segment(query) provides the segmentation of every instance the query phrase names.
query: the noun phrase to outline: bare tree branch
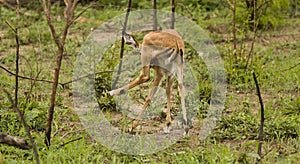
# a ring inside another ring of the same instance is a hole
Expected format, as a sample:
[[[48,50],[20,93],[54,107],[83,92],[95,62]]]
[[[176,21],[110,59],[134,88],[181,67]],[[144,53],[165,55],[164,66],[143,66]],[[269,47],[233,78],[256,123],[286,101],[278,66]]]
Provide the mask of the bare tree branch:
[[[41,163],[39,161],[38,152],[32,136],[30,132],[29,128],[26,122],[23,114],[18,107],[18,97],[19,81],[18,77],[19,71],[19,54],[20,48],[18,28],[19,18],[19,13],[20,7],[19,0],[16,0],[17,5],[16,10],[16,24],[14,29],[13,30],[15,34],[15,38],[17,46],[16,47],[16,59],[15,63],[16,67],[15,86],[15,92],[14,94],[15,98],[14,102],[11,102],[13,105],[14,110],[18,113],[20,121],[24,127],[28,137],[29,137],[33,150],[34,157],[37,164]],[[26,142],[23,140],[10,140],[13,141],[20,141],[21,145],[26,145]],[[5,93],[9,96],[9,92]],[[16,142],[9,142],[12,143],[18,143]],[[11,28],[13,27],[11,26],[10,26]],[[12,98],[9,99],[12,100]]]
[[[73,82],[79,81],[79,80],[93,76],[95,75],[93,74],[87,74],[89,75],[82,76],[72,80],[62,83],[59,82],[58,84],[64,87],[64,86]],[[43,79],[33,78],[20,75],[17,75],[19,78],[20,78],[28,80],[37,81],[39,82],[54,83],[53,81]],[[16,75],[15,73],[14,73],[8,69],[0,65],[0,69],[2,69],[11,75],[16,76]],[[99,74],[110,73],[116,72],[118,71],[109,70],[107,71],[100,71],[95,73],[95,74]]]
[[[16,33],[16,29],[17,28],[13,27],[13,25],[11,25],[6,19],[5,22],[15,34]]]
[[[46,3],[46,1],[47,0],[42,0],[42,3],[44,11],[46,15],[47,23],[50,28],[52,37],[53,37],[55,42],[57,46],[57,47],[61,48],[63,46],[60,43],[59,37],[58,36],[52,23],[50,11],[51,11],[51,0],[48,0],[47,2],[49,3]]]
[[[16,7],[13,6],[14,4],[7,3],[5,0],[0,0],[0,4],[2,4],[6,7],[12,10],[16,11],[17,10]],[[19,14],[25,15],[28,16],[32,16],[32,15],[26,12],[23,12],[19,10]],[[24,3],[26,3],[25,1]]]
[[[82,139],[84,137],[80,137],[73,139],[58,146],[57,149],[58,149],[65,146],[66,145],[71,143]]]
[[[16,11],[16,8],[5,1],[4,0],[0,0],[1,3],[6,7],[15,11]]]
[[[79,80],[93,76],[95,75],[93,74],[89,74],[81,77],[79,77],[70,81],[63,83],[59,83],[63,86],[69,84],[73,82],[79,81]],[[116,72],[118,71],[113,71],[107,70],[109,71],[103,71],[97,72],[94,74],[98,74],[109,73]]]
[[[11,75],[16,76],[18,76],[20,78],[30,80],[38,81],[42,82],[53,83],[53,81],[41,79],[33,78],[28,77],[20,75],[17,75],[11,71],[4,67],[0,65],[1,70],[2,69]]]
[[[233,3],[229,0],[227,0],[227,4],[232,12],[233,16],[232,17],[232,29],[233,41],[233,45],[234,55],[236,55],[237,47],[237,38],[236,34],[237,36],[236,32],[237,34],[236,21],[236,0],[233,1]]]
[[[51,31],[51,34],[56,44],[58,49],[57,50],[56,65],[54,74],[54,78],[52,86],[52,90],[51,94],[50,103],[48,111],[48,115],[47,120],[45,132],[46,137],[44,141],[44,142],[48,148],[50,145],[51,137],[52,125],[54,109],[55,105],[56,95],[60,72],[61,64],[64,52],[64,49],[65,43],[69,28],[72,24],[74,19],[73,14],[74,16],[74,10],[78,1],[76,0],[64,0],[64,2],[66,6],[64,13],[64,14],[66,21],[61,37],[57,34],[55,29],[52,23],[50,11],[51,11],[51,0],[42,0],[42,3],[45,15],[46,15],[47,23]]]
[[[230,0],[226,0],[228,5],[231,10],[234,10],[235,9],[235,5],[232,4]]]
[[[71,20],[71,24],[72,24],[77,20],[79,19],[77,18],[81,18],[79,17],[90,8],[94,6],[95,4],[93,1],[90,5],[85,8]]]
[[[256,40],[258,28],[259,22],[262,15],[263,11],[265,8],[260,8],[260,11],[258,16],[256,19],[256,13],[254,10],[253,26],[254,24],[253,33],[253,37],[252,39],[250,51],[248,55],[245,67],[245,69],[247,69],[249,62],[252,57],[254,49],[254,45]],[[253,10],[257,9],[256,8],[255,4],[257,3],[254,3]],[[263,3],[263,4],[267,3],[266,0],[264,0]]]
[[[184,4],[179,2],[177,2],[177,5],[183,7],[184,9],[185,10],[186,10],[189,15],[191,20],[196,20],[198,19],[193,16],[193,12]]]
[[[294,65],[289,68],[282,70],[284,72],[292,69],[300,65],[300,62]]]

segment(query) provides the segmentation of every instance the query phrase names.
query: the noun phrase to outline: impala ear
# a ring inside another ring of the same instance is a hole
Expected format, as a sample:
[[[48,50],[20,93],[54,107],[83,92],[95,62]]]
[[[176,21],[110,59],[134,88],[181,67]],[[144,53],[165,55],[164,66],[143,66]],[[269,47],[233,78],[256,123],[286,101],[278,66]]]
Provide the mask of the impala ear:
[[[133,36],[130,35],[125,32],[123,36],[123,38],[126,44],[134,48],[139,48],[139,44],[138,43]]]

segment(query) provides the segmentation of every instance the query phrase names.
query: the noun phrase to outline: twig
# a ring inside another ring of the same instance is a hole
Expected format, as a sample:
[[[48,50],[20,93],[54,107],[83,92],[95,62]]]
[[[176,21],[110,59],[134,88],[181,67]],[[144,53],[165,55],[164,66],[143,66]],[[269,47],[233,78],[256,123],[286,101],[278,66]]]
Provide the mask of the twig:
[[[16,11],[16,8],[3,0],[0,1],[4,6],[5,6],[10,9]]]
[[[231,0],[226,0],[228,5],[231,10],[234,10],[235,6],[229,1]]]
[[[19,116],[19,118],[21,122],[24,127],[27,134],[30,140],[31,146],[33,149],[34,154],[36,162],[37,164],[41,163],[39,161],[38,152],[32,136],[30,132],[28,124],[26,122],[23,114],[17,106],[16,101],[16,100],[14,101],[12,97],[8,91],[4,89],[3,90],[5,94],[6,94],[8,99],[11,103],[12,105],[13,103],[13,108],[17,113]],[[17,90],[17,87],[16,88]]]
[[[79,81],[79,80],[93,76],[95,74],[89,74],[81,77],[79,77],[78,78],[62,83],[57,83],[60,85],[64,87],[64,86],[73,82]],[[30,80],[42,82],[53,83],[53,81],[41,79],[28,77],[20,75],[17,75],[19,78],[26,79],[26,80]],[[0,65],[1,70],[2,69],[11,75],[16,76],[16,75],[16,74],[11,71],[8,69]],[[101,71],[94,73],[97,74],[110,73],[115,72],[117,71],[107,70],[109,71]]]
[[[298,63],[289,68],[282,70],[284,72],[292,69],[300,65],[300,63]]]
[[[13,25],[11,25],[6,19],[5,22],[15,34],[16,33],[16,29],[17,28],[13,27]]]
[[[266,152],[265,151],[265,155],[264,153],[260,158],[262,159],[266,156],[271,152],[272,152],[275,147],[273,147]]]
[[[25,100],[26,107],[29,102],[30,97],[32,93],[34,87],[37,81],[35,80],[33,80],[32,82],[31,80],[29,92],[26,94],[26,102]],[[35,78],[36,80],[37,78],[41,73],[41,70],[38,70]]]
[[[64,129],[64,127],[60,128],[57,127],[59,126],[55,123],[57,122],[53,122],[53,123],[55,127],[56,131],[53,133],[52,138],[56,136],[60,131]]]
[[[53,83],[53,81],[41,79],[33,78],[28,77],[20,75],[17,75],[11,71],[4,67],[0,65],[1,70],[2,69],[11,75],[16,76],[23,79],[31,80],[38,81],[42,82]]]
[[[232,19],[233,23],[232,21],[233,25],[233,35],[234,49],[234,55],[236,55],[237,47],[237,35],[236,37],[237,33],[236,20],[236,0],[234,0],[234,4],[233,4],[234,6],[232,7],[233,17],[233,21]]]
[[[263,138],[263,134],[264,120],[265,120],[264,115],[264,107],[263,102],[260,91],[259,85],[256,77],[255,72],[252,72],[253,77],[255,82],[257,93],[258,96],[261,109],[261,114],[260,127],[258,140],[259,140],[258,150],[258,154],[260,157],[258,160],[259,162],[262,157],[262,153],[261,149],[262,149]]]
[[[262,8],[264,8],[262,7],[269,5],[267,4],[272,2],[272,0],[265,0],[264,3],[263,3],[259,6],[257,7],[257,11],[258,10]]]
[[[8,3],[2,0],[0,0],[0,5],[2,2],[3,5],[12,10],[16,11],[18,9]],[[20,14],[28,16],[33,16],[27,13],[25,13],[19,10],[19,14]]]
[[[19,76],[17,77],[28,80],[33,80],[31,81],[37,82],[35,81],[42,82],[53,83],[53,81],[47,80],[42,79],[34,78],[18,75],[17,75],[11,71],[4,67],[0,65],[1,70],[2,69],[11,75],[15,76]],[[63,83],[58,82],[60,83],[57,83],[63,87],[66,87],[64,86],[73,82],[79,81],[79,80],[93,76],[95,75],[93,74],[90,74],[80,77],[77,78]],[[95,73],[95,74],[99,74],[108,73],[117,72],[115,71],[110,70],[108,71],[100,71]]]
[[[90,74],[80,77],[77,78],[67,82],[63,83],[58,83],[61,84],[63,86],[69,84],[73,82],[79,81],[79,80],[93,76],[95,75],[93,74]],[[115,72],[117,71],[107,70],[109,71],[103,71],[97,72],[94,74],[98,74],[109,73]]]
[[[184,8],[190,16],[190,17],[192,20],[196,20],[196,17],[195,19],[192,12],[185,4],[178,2],[176,4]]]
[[[85,12],[90,8],[94,6],[95,4],[95,2],[92,2],[90,5],[85,8],[77,15],[73,18],[71,22],[72,22],[72,24]]]
[[[236,21],[236,0],[233,1],[233,4],[230,0],[226,0],[228,7],[232,12],[233,16],[232,17],[232,30],[233,40],[232,38],[233,42],[233,46],[234,54],[233,54],[235,57],[237,50],[237,39],[236,34],[237,36],[236,32],[237,34]]]
[[[73,139],[69,141],[59,145],[57,148],[58,149],[66,145],[71,143],[82,139],[84,137],[78,137],[80,138]]]
[[[68,135],[72,133],[76,133],[79,132],[84,131],[89,128],[82,128],[84,129],[80,129],[72,131],[67,132],[61,136],[60,140],[61,140],[67,136]]]
[[[256,39],[258,27],[260,19],[262,15],[263,9],[265,8],[261,8],[260,11],[259,15],[256,22],[256,16],[255,12],[256,13],[255,9],[256,11],[256,7],[255,2],[253,8],[254,12],[254,20],[253,19],[254,23],[253,21],[254,26],[253,33],[253,37],[251,45],[250,51],[248,55],[245,67],[245,70],[247,70],[248,65],[251,58],[253,54],[255,41]],[[268,2],[264,1],[264,4]]]
[[[267,37],[277,37],[290,36],[299,36],[300,34],[300,33],[286,33],[284,34],[277,34],[267,35]],[[258,35],[260,37],[263,35]]]

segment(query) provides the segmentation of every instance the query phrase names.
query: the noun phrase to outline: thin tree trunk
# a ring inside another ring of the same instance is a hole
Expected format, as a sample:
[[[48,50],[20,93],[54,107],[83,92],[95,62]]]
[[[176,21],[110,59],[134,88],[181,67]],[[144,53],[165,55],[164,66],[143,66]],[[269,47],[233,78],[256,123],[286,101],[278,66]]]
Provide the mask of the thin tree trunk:
[[[156,4],[156,0],[152,0],[153,15],[153,30],[157,30],[157,11]]]
[[[229,7],[232,12],[233,16],[232,17],[232,31],[233,39],[233,43],[234,57],[236,54],[237,49],[237,45],[236,30],[237,32],[236,25],[236,0],[233,1],[233,3],[229,0],[227,0],[227,3]]]
[[[257,16],[255,11],[253,17],[254,17],[253,24],[254,28],[253,26],[253,36],[250,49],[247,59],[245,67],[245,71],[248,67],[248,65],[251,59],[251,63],[252,61],[252,56],[254,51],[254,47],[256,39],[258,28],[259,22],[262,15],[262,13],[264,9],[262,6],[266,3],[268,3],[264,0],[263,0],[262,5],[261,5],[258,17]],[[254,3],[253,10],[255,10],[256,9],[256,5],[258,4]]]
[[[265,120],[264,115],[264,107],[263,102],[260,91],[259,85],[256,77],[255,72],[253,72],[253,77],[255,82],[257,93],[258,96],[261,109],[261,111],[260,126],[258,140],[259,140],[258,149],[258,154],[260,157],[261,159],[262,155],[262,150],[263,136],[264,120]],[[257,160],[260,161],[260,159]]]
[[[19,75],[18,77],[19,73],[19,51],[20,47],[18,35],[18,29],[19,31],[18,27],[19,11],[19,0],[17,0],[16,3],[17,3],[16,14],[16,26],[14,30],[15,32],[16,49],[16,59],[15,63],[16,69],[15,76],[16,74],[15,79],[15,90],[14,97],[15,95],[14,107],[15,109],[18,108],[18,81]]]
[[[122,65],[122,61],[124,52],[124,48],[125,42],[123,36],[125,34],[127,26],[128,18],[130,13],[131,7],[131,0],[128,0],[127,12],[126,13],[124,24],[122,32],[122,39],[121,43],[120,56],[120,62],[118,66],[118,69],[117,76],[113,83],[112,88],[116,88],[116,85],[119,79],[119,76],[121,72]]]
[[[171,24],[170,28],[173,29],[174,29],[175,21],[175,4],[174,0],[170,0],[171,10]]]
[[[62,58],[64,50],[60,48],[59,47],[58,53],[55,70],[54,76],[54,80],[53,82],[51,96],[49,110],[48,108],[47,120],[45,132],[46,137],[45,142],[48,148],[50,146],[51,138],[52,124],[54,111],[56,96],[57,89],[59,77],[60,70]]]
[[[15,28],[12,28],[12,26],[10,26],[14,32],[15,33],[16,47],[16,60],[15,65],[16,63],[15,82],[15,92],[14,94],[15,100],[12,102],[14,110],[18,113],[19,117],[20,120],[25,129],[26,133],[30,140],[32,148],[33,148],[33,152],[35,159],[35,160],[37,164],[41,163],[39,161],[38,152],[31,134],[28,126],[23,115],[18,106],[18,98],[19,80],[18,82],[19,76],[19,54],[20,50],[19,35],[18,30],[19,24],[20,7],[19,0],[16,0],[17,5],[16,8],[16,23]],[[30,148],[27,143],[26,140],[22,139],[15,138],[11,136],[3,134],[2,133],[3,141],[11,141],[7,143],[14,146],[21,146],[21,148]],[[9,96],[9,92],[5,93]],[[12,98],[10,99],[13,101]]]
[[[56,96],[58,83],[59,79],[61,64],[62,58],[63,58],[65,42],[68,32],[68,30],[70,26],[74,21],[73,16],[75,7],[78,1],[79,0],[73,0],[75,1],[70,0],[66,0],[64,1],[66,6],[65,8],[64,15],[66,19],[66,23],[64,29],[62,33],[62,37],[60,40],[60,38],[57,34],[55,29],[52,23],[51,18],[50,12],[51,10],[51,0],[48,0],[46,4],[46,0],[43,0],[43,6],[44,10],[47,20],[48,25],[51,31],[52,36],[56,44],[58,49],[57,52],[56,65],[54,75],[54,80],[52,84],[52,89],[50,101],[50,105],[48,110],[46,127],[45,132],[45,137],[46,135],[44,142],[45,143],[47,147],[49,147],[51,142],[51,138],[52,124],[55,105]]]
[[[248,11],[252,12],[251,13],[248,22],[249,20],[249,26],[252,31],[255,27],[255,24],[251,22],[255,22],[256,18],[255,13],[256,15],[257,0],[246,0],[246,3]]]
[[[234,0],[233,9],[232,7],[233,15],[233,21],[232,19],[233,23],[233,43],[234,55],[236,55],[237,47],[237,42],[236,31],[237,33],[236,24],[236,0]]]

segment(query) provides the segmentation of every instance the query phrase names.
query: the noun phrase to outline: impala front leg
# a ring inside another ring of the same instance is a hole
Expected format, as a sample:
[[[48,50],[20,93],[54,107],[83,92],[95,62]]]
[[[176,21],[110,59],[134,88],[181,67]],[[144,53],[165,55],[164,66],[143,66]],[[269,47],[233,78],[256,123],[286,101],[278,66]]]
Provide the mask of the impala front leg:
[[[120,88],[110,91],[109,94],[112,96],[116,95],[123,94],[128,90],[136,86],[146,82],[149,81],[150,77],[150,66],[144,66],[142,69],[141,74],[134,80],[128,84]]]

